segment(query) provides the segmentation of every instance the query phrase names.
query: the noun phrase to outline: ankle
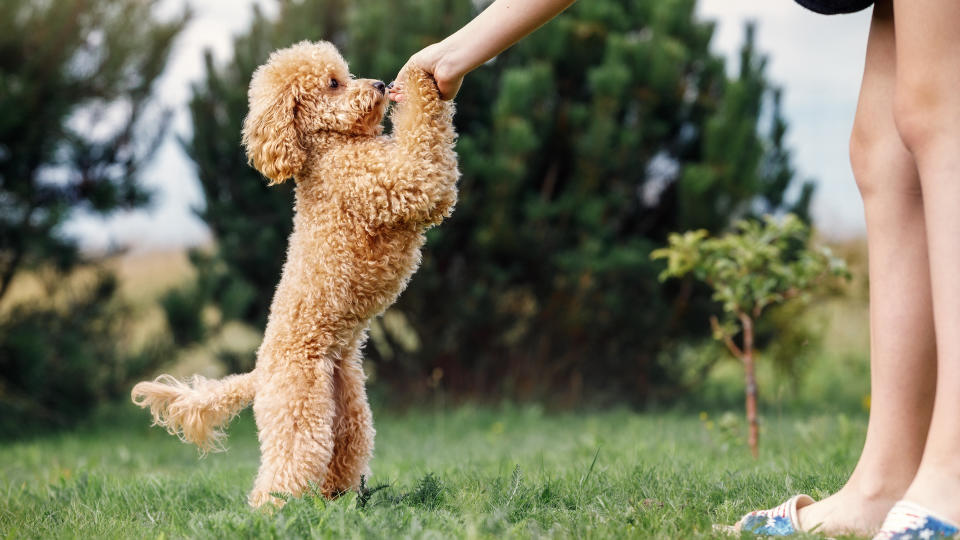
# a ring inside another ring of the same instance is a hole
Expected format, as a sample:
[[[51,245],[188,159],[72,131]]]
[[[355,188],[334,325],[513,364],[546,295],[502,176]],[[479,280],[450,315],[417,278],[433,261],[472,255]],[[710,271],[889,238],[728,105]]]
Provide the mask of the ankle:
[[[924,462],[918,470],[912,483],[913,486],[919,483],[940,484],[951,486],[960,486],[960,467],[957,463],[949,462],[940,462],[931,459]]]
[[[840,491],[846,496],[855,498],[869,504],[886,504],[891,505],[901,499],[913,480],[913,474],[909,477],[897,475],[854,475]]]

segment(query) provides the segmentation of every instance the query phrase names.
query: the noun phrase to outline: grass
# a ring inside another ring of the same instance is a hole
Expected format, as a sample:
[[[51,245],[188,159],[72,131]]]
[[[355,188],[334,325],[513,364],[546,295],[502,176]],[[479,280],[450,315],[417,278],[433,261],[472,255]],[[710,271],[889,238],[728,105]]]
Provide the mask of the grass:
[[[760,460],[751,460],[743,444],[741,414],[636,413],[627,410],[550,414],[537,407],[461,408],[435,412],[379,413],[374,475],[363,495],[350,494],[333,501],[311,496],[292,501],[277,513],[250,510],[245,501],[258,461],[253,420],[245,413],[230,427],[230,451],[198,459],[197,452],[159,429],[147,427],[147,416],[131,406],[109,408],[80,430],[0,445],[0,537],[9,538],[578,538],[714,538],[711,523],[731,523],[750,509],[773,506],[798,491],[821,497],[838,488],[854,464],[864,435],[865,421],[861,416],[767,417],[763,427]]]

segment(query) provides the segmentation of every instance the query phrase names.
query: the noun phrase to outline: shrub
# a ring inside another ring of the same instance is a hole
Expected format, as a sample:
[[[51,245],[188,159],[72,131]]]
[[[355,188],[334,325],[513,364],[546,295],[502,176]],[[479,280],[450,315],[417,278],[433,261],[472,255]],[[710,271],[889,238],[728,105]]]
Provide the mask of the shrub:
[[[660,279],[681,278],[690,275],[708,285],[714,292],[713,299],[722,305],[725,319],[710,318],[714,338],[724,343],[729,350],[744,366],[746,385],[746,414],[750,426],[749,441],[751,451],[756,457],[759,433],[757,417],[757,386],[755,374],[757,325],[772,307],[806,302],[838,280],[850,278],[845,262],[832,254],[828,248],[811,246],[809,229],[796,215],[788,214],[781,221],[767,215],[763,221],[743,220],[736,223],[733,232],[712,239],[704,229],[669,236],[669,247],[656,250],[651,254],[653,259],[666,259],[667,267],[660,275]],[[734,339],[740,335],[739,345]]]
[[[164,339],[156,339],[134,352],[130,352],[131,308],[115,298],[116,281],[110,274],[100,273],[91,285],[75,287],[51,301],[21,303],[0,316],[0,438],[35,428],[67,425],[81,418],[102,402],[126,395],[133,381],[158,367],[172,352],[172,345]]]

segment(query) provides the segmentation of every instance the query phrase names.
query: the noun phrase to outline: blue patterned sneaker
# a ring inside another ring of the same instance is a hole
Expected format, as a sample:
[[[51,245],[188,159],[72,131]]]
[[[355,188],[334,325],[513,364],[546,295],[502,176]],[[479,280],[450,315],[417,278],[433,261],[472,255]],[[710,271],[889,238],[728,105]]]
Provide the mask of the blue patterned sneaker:
[[[919,505],[906,501],[900,501],[889,512],[879,533],[875,536],[873,540],[948,540],[960,537],[960,527],[937,515],[933,512]]]
[[[752,533],[761,536],[789,536],[801,531],[797,516],[797,509],[814,503],[813,499],[807,495],[800,494],[793,497],[777,507],[771,509],[754,511],[747,514],[733,527],[733,531],[742,531]]]

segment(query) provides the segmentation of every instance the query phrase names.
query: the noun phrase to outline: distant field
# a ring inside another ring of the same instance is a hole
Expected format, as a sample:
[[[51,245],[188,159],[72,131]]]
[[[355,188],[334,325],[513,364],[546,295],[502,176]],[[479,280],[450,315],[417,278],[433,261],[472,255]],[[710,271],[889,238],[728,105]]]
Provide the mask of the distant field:
[[[137,252],[111,257],[104,261],[103,266],[117,276],[119,284],[120,299],[133,307],[131,314],[135,323],[132,328],[132,335],[128,337],[129,348],[135,349],[157,335],[167,331],[165,317],[158,300],[166,292],[182,284],[195,274],[185,249],[167,251]],[[224,344],[233,349],[240,349],[246,352],[253,351],[259,343],[261,330],[236,323],[227,323],[220,335],[213,336],[209,342],[182,350],[163,370],[179,377],[199,373],[209,376],[223,376],[223,368],[214,358],[216,349]],[[56,279],[42,272],[22,272],[13,281],[10,292],[0,306],[0,315],[18,303],[45,299],[45,280]],[[93,267],[81,266],[68,278],[72,284],[81,286],[91,281],[94,274]]]
[[[794,493],[805,492],[819,498],[840,486],[854,463],[865,431],[863,417],[765,417],[760,460],[752,461],[742,443],[743,424],[739,416],[685,415],[674,413],[634,413],[624,410],[595,413],[545,414],[537,407],[457,408],[442,412],[376,413],[378,434],[371,486],[388,486],[371,494],[365,504],[354,493],[330,502],[317,498],[296,499],[276,514],[249,510],[245,501],[258,461],[252,420],[244,414],[231,428],[229,452],[198,459],[196,451],[156,428],[147,428],[147,415],[128,406],[113,410],[83,430],[0,446],[0,536],[7,538],[654,538],[672,539],[721,538],[710,530],[713,522],[730,523],[750,509],[775,505]]]
[[[116,273],[120,280],[122,296],[131,301],[152,303],[160,294],[191,276],[193,272],[185,250],[171,250],[126,254],[109,258],[105,262],[106,268]],[[11,285],[10,292],[5,296],[2,309],[17,303],[42,297],[45,289],[44,280],[51,278],[42,272],[19,272]],[[92,275],[90,267],[81,267],[70,278],[73,282],[81,283]]]

